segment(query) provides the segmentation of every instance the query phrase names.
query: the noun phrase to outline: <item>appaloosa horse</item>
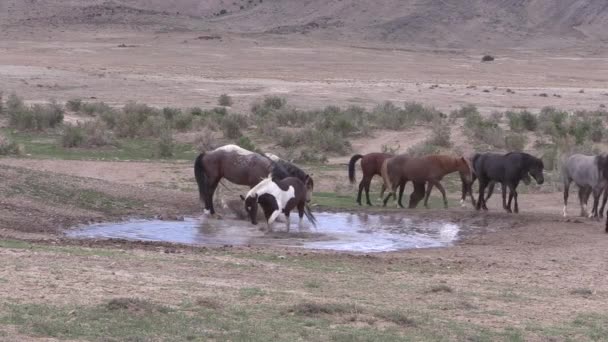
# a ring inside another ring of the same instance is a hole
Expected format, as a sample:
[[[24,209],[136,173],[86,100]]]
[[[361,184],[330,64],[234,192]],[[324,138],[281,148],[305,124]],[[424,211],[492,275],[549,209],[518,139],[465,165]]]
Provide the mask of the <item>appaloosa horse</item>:
[[[461,179],[463,183],[470,184],[471,180],[471,170],[467,161],[462,157],[455,157],[444,155],[431,155],[420,157],[414,157],[406,155],[400,155],[391,159],[387,159],[384,163],[381,172],[386,187],[390,192],[384,200],[384,206],[390,197],[395,195],[396,186],[404,186],[409,181],[416,183],[429,183],[426,191],[424,205],[428,208],[428,200],[433,186],[437,187],[443,195],[444,205],[447,209],[447,197],[444,189],[440,182],[445,175],[455,172],[459,172]],[[412,202],[409,207],[412,208]]]
[[[249,191],[245,197],[241,196],[244,202],[246,210],[250,217],[252,224],[257,224],[258,203],[262,208],[267,222],[268,230],[272,232],[272,224],[281,213],[285,215],[287,232],[290,230],[290,223],[289,216],[291,211],[296,207],[299,215],[299,226],[301,227],[303,216],[306,215],[309,221],[316,227],[316,220],[310,211],[305,211],[306,204],[310,199],[309,194],[306,189],[304,183],[295,177],[288,177],[281,180],[273,180],[271,175],[269,175]]]
[[[509,213],[513,212],[518,213],[519,209],[518,204],[518,195],[516,189],[520,181],[530,181],[529,175],[535,179],[538,184],[543,184],[544,180],[543,172],[544,166],[542,160],[526,153],[520,152],[513,152],[502,155],[493,153],[478,154],[473,157],[473,164],[474,172],[479,181],[479,194],[476,206],[477,210],[483,209],[487,210],[484,193],[487,186],[492,182],[496,182],[501,183],[502,192],[503,208]],[[509,198],[507,204],[506,195],[507,186],[509,189]],[[514,198],[514,211],[511,210],[511,203]]]
[[[365,190],[366,199],[367,205],[372,206],[369,194],[370,186],[372,179],[375,175],[381,176],[381,170],[383,161],[394,156],[388,153],[378,153],[371,153],[363,155],[359,154],[354,155],[350,160],[348,166],[348,170],[349,180],[351,184],[355,184],[355,165],[358,160],[361,159],[361,169],[363,173],[363,177],[360,183],[356,202],[361,206],[361,199],[363,190]],[[385,188],[383,183],[380,196],[383,196]]]
[[[268,157],[242,148],[236,145],[226,145],[209,152],[203,152],[196,159],[194,165],[194,171],[199,191],[200,198],[204,205],[206,211],[215,214],[213,203],[213,196],[221,179],[224,178],[235,184],[253,187],[270,174],[275,179],[279,180],[291,176],[297,177],[304,183],[308,193],[312,193],[314,186],[312,178],[294,165],[285,161],[277,162]]]
[[[581,216],[587,216],[587,204],[590,194],[593,193],[594,202],[592,211],[588,216],[596,218],[599,216],[598,206],[600,197],[606,187],[608,175],[608,170],[606,166],[608,158],[601,155],[591,156],[579,154],[574,154],[564,160],[562,164],[562,178],[564,186],[564,191],[563,195],[564,201],[563,216],[567,217],[567,205],[569,194],[569,188],[572,181],[579,187],[579,200],[581,208]],[[604,205],[601,206],[603,211]]]

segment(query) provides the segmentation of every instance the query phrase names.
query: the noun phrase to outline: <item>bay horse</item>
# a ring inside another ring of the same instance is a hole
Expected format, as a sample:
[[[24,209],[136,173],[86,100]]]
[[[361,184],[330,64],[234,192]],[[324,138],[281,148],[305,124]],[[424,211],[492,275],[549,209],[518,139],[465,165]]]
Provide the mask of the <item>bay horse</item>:
[[[356,154],[350,158],[348,169],[349,180],[351,184],[355,184],[355,166],[358,160],[361,159],[361,169],[363,174],[363,178],[359,184],[359,188],[356,202],[361,206],[361,199],[363,190],[365,190],[366,202],[368,206],[372,206],[369,194],[370,186],[372,179],[375,175],[381,176],[381,170],[383,162],[387,159],[393,157],[393,154],[385,153],[376,152],[363,155]],[[385,187],[383,183],[380,196],[383,197]]]
[[[213,196],[221,179],[224,178],[235,184],[247,186],[252,188],[269,175],[278,180],[291,176],[299,178],[305,185],[307,191],[310,196],[314,188],[314,184],[311,177],[296,166],[286,161],[276,162],[266,156],[242,148],[236,145],[226,145],[209,152],[203,152],[196,159],[194,165],[194,172],[198,187],[200,200],[203,202],[205,211],[214,215]]]
[[[562,179],[564,186],[564,191],[563,195],[564,201],[563,216],[567,217],[567,205],[570,185],[573,181],[579,188],[579,201],[581,208],[581,216],[587,216],[587,203],[590,195],[593,194],[594,201],[592,211],[588,216],[596,219],[599,215],[598,208],[600,197],[606,187],[608,175],[608,169],[606,169],[606,157],[599,155],[592,156],[580,154],[573,154],[564,160],[562,164]],[[603,210],[605,203],[604,203],[601,210]]]
[[[390,192],[384,200],[384,206],[390,197],[395,195],[396,186],[404,186],[409,181],[416,183],[429,184],[426,191],[424,204],[428,209],[428,201],[433,186],[438,188],[442,194],[444,203],[444,207],[448,207],[447,197],[444,189],[440,182],[445,175],[455,172],[459,172],[462,182],[466,184],[471,184],[471,170],[468,163],[464,157],[456,157],[444,155],[431,155],[420,157],[414,157],[406,155],[400,155],[384,162],[381,172],[385,185]],[[409,207],[412,208],[412,202]]]
[[[479,194],[476,206],[477,210],[483,209],[488,210],[486,205],[484,193],[487,186],[493,181],[501,184],[503,208],[508,212],[519,213],[518,200],[518,195],[516,189],[520,181],[531,181],[528,174],[534,178],[539,185],[544,183],[543,171],[544,167],[542,160],[524,152],[511,152],[503,155],[494,153],[477,154],[473,158],[473,164],[474,172],[479,180]],[[507,203],[506,196],[507,186],[509,189],[509,198]],[[514,198],[514,211],[511,210],[511,203]]]
[[[285,214],[287,233],[290,229],[290,223],[289,216],[291,211],[297,207],[299,218],[300,228],[305,214],[309,221],[316,227],[316,220],[311,212],[305,211],[306,202],[309,201],[307,189],[302,181],[295,177],[288,177],[281,180],[273,180],[272,175],[269,175],[250,190],[244,198],[241,194],[241,198],[244,202],[245,208],[250,217],[252,224],[257,225],[257,219],[258,205],[262,207],[267,223],[268,230],[272,232],[272,224],[280,214]]]

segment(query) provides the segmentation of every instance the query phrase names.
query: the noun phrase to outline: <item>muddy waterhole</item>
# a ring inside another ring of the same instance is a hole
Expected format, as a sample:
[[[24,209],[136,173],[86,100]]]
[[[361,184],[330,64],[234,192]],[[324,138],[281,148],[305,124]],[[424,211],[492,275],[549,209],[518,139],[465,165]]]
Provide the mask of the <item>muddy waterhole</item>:
[[[205,217],[197,218],[186,218],[182,221],[152,220],[132,220],[123,222],[94,224],[67,231],[66,235],[73,238],[84,238],[105,239],[114,238],[145,241],[159,241],[203,246],[234,245],[270,245],[353,252],[384,252],[418,248],[445,247],[453,245],[470,227],[464,227],[451,222],[408,217],[401,214],[392,214],[388,215],[320,212],[315,214],[318,221],[316,228],[305,220],[302,227],[298,228],[298,218],[292,214],[290,232],[285,232],[285,222],[275,222],[273,232],[269,233],[259,230],[266,225],[261,222],[256,226],[247,221],[231,218],[213,219]]]

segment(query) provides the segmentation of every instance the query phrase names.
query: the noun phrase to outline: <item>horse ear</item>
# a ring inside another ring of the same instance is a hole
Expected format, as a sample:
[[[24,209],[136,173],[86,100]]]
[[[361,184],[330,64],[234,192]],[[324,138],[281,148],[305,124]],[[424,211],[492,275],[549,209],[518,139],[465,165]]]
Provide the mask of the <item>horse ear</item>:
[[[244,202],[245,200],[245,198],[241,193],[240,197]]]

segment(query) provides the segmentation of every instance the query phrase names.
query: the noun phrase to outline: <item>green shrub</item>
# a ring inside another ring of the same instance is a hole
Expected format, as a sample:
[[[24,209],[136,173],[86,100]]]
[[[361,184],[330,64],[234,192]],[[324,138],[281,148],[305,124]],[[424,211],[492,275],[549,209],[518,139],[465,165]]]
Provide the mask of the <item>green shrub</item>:
[[[479,114],[471,114],[465,118],[465,126],[467,131],[471,137],[488,145],[498,148],[503,148],[505,143],[504,138],[504,132],[498,125],[498,124],[490,120],[483,119]]]
[[[164,118],[169,121],[173,120],[181,114],[182,114],[182,111],[178,108],[168,107],[164,107],[162,111]]]
[[[194,118],[192,114],[184,112],[179,112],[179,114],[173,118],[173,126],[176,130],[181,131],[186,131],[191,129],[193,125],[193,118]]]
[[[194,116],[203,116],[204,112],[201,107],[194,107],[190,109],[190,113]]]
[[[220,126],[225,138],[232,139],[236,139],[241,137],[242,133],[241,128],[247,127],[246,119],[244,116],[236,114],[231,114],[224,117],[221,121]]]
[[[85,137],[84,131],[82,127],[78,126],[66,125],[64,128],[61,138],[61,143],[63,147],[68,148],[80,147],[84,145]]]
[[[21,153],[19,146],[13,141],[9,138],[3,135],[0,135],[0,155],[17,155]]]
[[[278,141],[278,145],[286,148],[295,147],[298,143],[299,142],[298,137],[296,134],[289,132],[282,132],[279,136]]]
[[[74,98],[67,101],[65,106],[66,106],[67,109],[74,112],[79,112],[81,108],[82,103],[82,99],[78,98]]]
[[[476,106],[471,104],[469,104],[464,106],[457,110],[452,111],[450,114],[450,118],[456,119],[461,118],[466,118],[470,116],[480,117],[480,114]]]
[[[505,148],[509,151],[515,151],[520,152],[524,150],[526,142],[526,136],[521,134],[510,134],[505,137]]]
[[[521,132],[525,130],[530,131],[535,131],[538,126],[538,121],[537,117],[533,114],[527,111],[520,112],[507,112],[507,116],[509,120],[509,125],[512,131]]]
[[[605,130],[603,122],[601,119],[596,119],[592,124],[592,125],[590,133],[590,138],[593,142],[598,143],[602,141],[603,139],[604,132]]]
[[[381,151],[382,153],[395,154],[399,151],[401,147],[400,144],[394,145],[383,144],[381,147]]]
[[[80,104],[80,111],[88,115],[92,116],[96,114],[101,115],[108,112],[112,112],[115,110],[104,102],[85,102]]]
[[[251,140],[250,138],[245,136],[241,136],[237,141],[236,144],[241,147],[247,150],[252,151],[256,150],[256,146],[255,145]]]
[[[578,118],[574,118],[570,123],[568,133],[575,138],[576,145],[582,145],[590,134],[592,127],[590,121]]]
[[[551,136],[555,138],[562,137],[567,134],[567,130],[565,127],[568,116],[568,113],[564,111],[560,111],[552,107],[544,107],[539,114],[538,119],[540,128],[543,133]]]
[[[3,96],[3,92],[0,91],[0,116],[4,114],[4,107]]]
[[[49,128],[53,128],[62,123],[64,116],[64,111],[62,107],[54,101],[52,101],[44,105],[37,104],[32,106],[28,106],[23,103],[23,100],[14,94],[11,94],[7,102],[7,112],[9,116],[9,126],[21,130],[44,130]]]
[[[407,151],[407,153],[413,156],[423,156],[427,155],[436,154],[439,152],[439,148],[431,143],[427,141],[422,142],[410,147]]]
[[[173,140],[172,131],[168,128],[162,129],[162,131],[157,142],[156,151],[157,156],[163,158],[168,158],[174,155],[173,149],[174,151],[174,144]]]
[[[308,148],[304,148],[306,149],[301,150],[299,154],[294,161],[298,163],[305,163],[324,164],[328,162],[327,156],[324,154],[316,150]]]
[[[287,102],[286,99],[278,96],[269,96],[265,97],[263,102],[263,106],[269,109],[272,109],[277,110],[282,108],[285,107]]]
[[[444,124],[439,124],[439,123],[433,127],[432,131],[431,136],[427,141],[429,143],[436,146],[441,147],[448,148],[452,146],[451,137],[451,131],[450,127]]]
[[[222,94],[218,99],[218,104],[221,106],[230,107],[233,105],[233,101],[231,97],[230,96],[226,94]]]

